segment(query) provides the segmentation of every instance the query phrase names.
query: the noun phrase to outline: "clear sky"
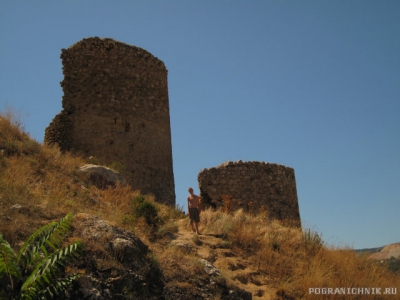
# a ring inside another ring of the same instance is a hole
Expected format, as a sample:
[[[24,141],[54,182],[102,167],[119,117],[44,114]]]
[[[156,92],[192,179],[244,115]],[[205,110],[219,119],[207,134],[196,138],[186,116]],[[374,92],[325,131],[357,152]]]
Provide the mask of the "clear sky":
[[[25,114],[25,129],[39,142],[43,141],[44,131],[55,115],[61,111],[62,89],[59,84],[63,79],[60,51],[87,37],[111,38],[146,49],[164,62],[169,72],[168,77],[174,170],[177,204],[184,205],[189,185],[198,193],[197,174],[204,168],[214,167],[226,161],[265,161],[292,167],[295,171],[302,224],[320,232],[327,243],[360,248],[381,246],[400,241],[400,0],[370,1],[283,0],[245,1],[210,0],[198,1],[71,0],[47,1],[0,0],[0,108],[11,106]]]

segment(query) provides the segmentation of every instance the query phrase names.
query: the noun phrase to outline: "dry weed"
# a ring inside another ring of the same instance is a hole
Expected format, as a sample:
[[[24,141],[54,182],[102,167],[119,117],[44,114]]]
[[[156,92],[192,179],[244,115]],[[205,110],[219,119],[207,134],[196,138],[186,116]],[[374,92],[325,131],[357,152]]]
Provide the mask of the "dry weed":
[[[175,246],[170,246],[157,253],[157,257],[160,263],[166,282],[174,285],[182,281],[182,279],[193,278],[206,278],[207,276],[204,270],[204,266],[200,262],[198,258],[190,251],[189,252],[181,251]]]

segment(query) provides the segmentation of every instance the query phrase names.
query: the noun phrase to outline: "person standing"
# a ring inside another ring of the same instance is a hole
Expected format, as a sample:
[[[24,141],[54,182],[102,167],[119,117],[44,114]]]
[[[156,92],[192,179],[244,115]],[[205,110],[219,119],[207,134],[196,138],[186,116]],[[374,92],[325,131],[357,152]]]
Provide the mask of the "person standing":
[[[198,229],[198,225],[200,221],[201,208],[200,205],[200,197],[194,194],[194,190],[190,187],[188,190],[189,194],[190,194],[187,199],[188,205],[188,209],[190,221],[190,223],[193,233],[196,233],[200,235],[200,233]],[[193,223],[195,223],[195,228],[193,224]]]

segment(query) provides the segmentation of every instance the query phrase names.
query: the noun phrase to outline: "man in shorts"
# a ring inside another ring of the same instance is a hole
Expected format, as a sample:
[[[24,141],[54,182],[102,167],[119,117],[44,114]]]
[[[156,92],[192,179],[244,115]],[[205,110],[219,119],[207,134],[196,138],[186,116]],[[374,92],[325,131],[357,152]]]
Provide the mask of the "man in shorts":
[[[187,199],[188,205],[188,209],[190,221],[190,223],[193,233],[196,233],[200,235],[200,233],[198,229],[198,224],[200,221],[200,215],[201,211],[200,202],[200,197],[194,194],[194,192],[191,186],[188,190],[189,194],[190,194]],[[195,227],[194,229],[193,222],[195,223]]]

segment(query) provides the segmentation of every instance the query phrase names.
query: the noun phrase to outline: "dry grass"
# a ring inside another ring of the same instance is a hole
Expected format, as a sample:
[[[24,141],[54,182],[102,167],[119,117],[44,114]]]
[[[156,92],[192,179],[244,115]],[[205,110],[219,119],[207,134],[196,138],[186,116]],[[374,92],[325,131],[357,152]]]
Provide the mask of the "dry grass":
[[[160,264],[161,269],[163,270],[163,274],[165,285],[168,288],[180,290],[180,294],[191,295],[195,289],[200,287],[209,281],[209,277],[204,270],[204,266],[200,263],[198,258],[190,251],[181,247],[178,247],[170,245],[162,248],[157,247],[158,251],[154,249],[154,244],[152,249],[155,251]]]
[[[203,231],[223,236],[229,243],[234,251],[251,261],[250,265],[266,278],[277,288],[277,298],[284,299],[320,299],[321,295],[309,295],[309,288],[316,287],[372,287],[399,287],[399,277],[377,263],[364,257],[360,257],[351,249],[326,247],[320,235],[309,229],[302,231],[296,227],[287,227],[276,221],[267,222],[261,217],[252,217],[239,210],[233,213],[227,214],[220,211],[206,210],[201,214]],[[323,299],[362,299],[363,295],[324,295]],[[232,276],[232,263],[227,260],[218,264],[226,275]],[[394,299],[389,295],[368,295],[369,299]],[[251,274],[243,275],[241,279],[251,281]]]

